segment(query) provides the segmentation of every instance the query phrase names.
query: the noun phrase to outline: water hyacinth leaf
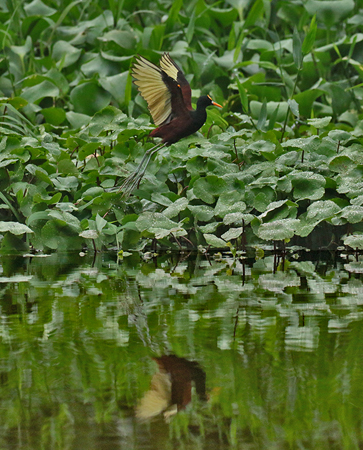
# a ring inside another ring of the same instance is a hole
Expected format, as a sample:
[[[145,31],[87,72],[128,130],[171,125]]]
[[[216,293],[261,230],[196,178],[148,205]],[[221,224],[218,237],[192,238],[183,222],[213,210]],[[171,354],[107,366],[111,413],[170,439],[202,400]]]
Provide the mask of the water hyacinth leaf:
[[[53,59],[58,62],[57,67],[59,70],[63,68],[68,67],[76,62],[81,56],[82,50],[75,47],[66,41],[60,40],[55,43],[53,48],[52,55]]]
[[[91,118],[89,115],[73,112],[75,111],[70,111],[66,112],[66,117],[67,119],[70,124],[71,128],[76,129],[78,129],[85,126],[90,122]]]
[[[334,202],[330,200],[320,201],[315,202],[308,207],[307,212],[307,220],[313,221],[317,223],[321,221],[326,219],[331,218],[340,212],[341,208]]]
[[[299,106],[295,99],[291,100],[289,98],[288,103],[288,104],[292,113],[293,113],[296,118],[298,118],[300,117],[299,110]]]
[[[261,239],[266,240],[281,240],[290,239],[294,236],[296,228],[299,224],[299,219],[282,219],[276,221],[265,223],[260,225],[258,229],[258,235]]]
[[[346,219],[348,223],[359,223],[363,221],[363,206],[359,206],[353,205],[355,206],[348,206],[342,209],[339,215],[341,217]]]
[[[318,146],[320,143],[319,137],[315,136],[311,136],[306,138],[301,138],[291,139],[281,144],[283,148],[284,147],[287,147],[298,148],[302,150],[314,151]]]
[[[361,234],[352,234],[343,238],[344,245],[351,247],[353,249],[363,250],[363,235]]]
[[[81,147],[78,152],[78,159],[81,161],[85,160],[87,157],[95,153],[98,148],[100,147],[100,143],[98,142],[89,142]]]
[[[99,233],[95,230],[86,230],[79,233],[79,236],[84,238],[87,239],[93,239],[93,240],[98,238],[99,237]]]
[[[151,199],[153,202],[166,207],[173,205],[173,202],[167,197],[166,196],[159,193],[152,193],[151,198]],[[165,209],[164,211],[164,216],[165,214]]]
[[[136,227],[140,232],[149,230],[151,228],[156,228],[170,230],[177,227],[178,224],[164,216],[162,213],[157,213],[145,212],[140,215],[136,221]]]
[[[212,234],[205,233],[203,235],[208,245],[215,248],[223,248],[227,247],[227,243],[222,239],[219,238]]]
[[[0,224],[0,233],[4,233],[9,232],[15,235],[21,235],[27,233],[33,233],[33,232],[29,227],[24,224],[16,222],[10,221],[1,221]]]
[[[58,211],[54,210],[49,212],[49,217],[52,217],[57,224],[61,226],[65,226],[66,225],[74,229],[77,233],[81,232],[81,228],[79,219],[72,214],[68,212],[64,211]]]
[[[356,164],[352,159],[345,155],[338,155],[340,156],[336,156],[330,160],[329,165],[330,170],[334,172],[341,173],[345,173],[356,167]]]
[[[117,101],[121,105],[126,103],[126,96],[125,98],[126,91],[126,87],[129,76],[129,72],[124,72],[119,74],[107,77],[103,77],[99,79],[100,86],[106,91],[110,93]]]
[[[59,95],[59,91],[58,87],[48,80],[45,80],[40,83],[28,88],[24,89],[22,93],[22,97],[30,103],[35,103],[41,100],[46,97],[56,97]]]
[[[102,233],[102,231],[104,228],[108,223],[105,219],[98,214],[97,213],[95,222],[96,224],[96,228],[99,233]]]
[[[58,11],[55,9],[50,7],[45,4],[40,0],[33,0],[31,3],[24,5],[24,9],[27,15],[30,16],[50,16],[56,13]]]
[[[255,196],[253,200],[253,205],[259,212],[263,212],[268,206],[271,202],[275,201],[276,197],[276,195],[275,190],[268,186],[264,187],[260,189],[254,191],[258,192]]]
[[[58,126],[62,124],[66,118],[66,114],[63,108],[52,107],[50,108],[45,108],[40,111],[43,115],[47,123],[50,123],[51,125]]]
[[[188,208],[198,221],[207,222],[211,220],[214,216],[214,208],[211,207],[206,205],[194,205],[188,204]]]
[[[236,190],[232,190],[234,191],[223,192],[218,199],[215,209],[215,215],[223,218],[227,214],[235,212],[243,212],[246,208],[246,204],[241,200],[245,197],[242,192]]]
[[[293,187],[293,195],[296,200],[307,199],[314,200],[318,200],[323,196],[325,192],[325,188],[326,180],[322,175],[311,172],[303,172],[299,173],[296,173],[291,176],[291,179]]]
[[[316,268],[314,263],[310,261],[295,261],[291,263],[290,268],[292,268],[296,270],[300,275],[311,275],[315,273],[316,272]]]
[[[276,145],[272,142],[268,140],[259,140],[251,143],[247,148],[258,153],[272,153],[276,150]]]
[[[223,240],[224,240],[227,242],[238,238],[243,232],[243,228],[241,227],[237,227],[239,228],[232,228],[230,229],[221,236]]]
[[[332,139],[336,141],[342,141],[347,140],[351,138],[351,133],[348,132],[343,130],[331,130],[330,132],[329,130],[328,136]]]
[[[304,5],[307,11],[311,15],[316,15],[319,20],[323,21],[326,26],[330,28],[345,17],[354,9],[355,5],[354,0],[332,1],[308,0]]]
[[[239,225],[248,225],[255,217],[254,215],[250,214],[246,214],[239,212],[235,212],[237,213],[232,213],[225,215],[223,219],[223,223],[226,225],[232,225],[230,224]]]
[[[311,111],[315,100],[325,94],[324,90],[318,89],[310,89],[301,92],[297,94],[295,94],[293,98],[296,100],[299,105],[299,111],[301,115],[305,117],[309,117],[311,115]]]
[[[179,213],[187,208],[188,204],[189,203],[187,199],[183,197],[178,199],[172,204],[167,207],[163,212],[163,215],[168,218],[171,219],[178,215]]]
[[[220,222],[211,222],[211,223],[197,227],[203,233],[211,234],[214,233],[221,224]]]
[[[314,126],[314,127],[319,129],[328,126],[332,119],[332,117],[331,116],[327,116],[329,117],[319,118],[307,119],[308,126],[309,125]]]
[[[92,116],[100,110],[101,110],[109,104],[111,98],[111,94],[107,92],[95,82],[91,81],[91,82],[82,83],[73,89],[70,95],[70,98],[76,112]],[[89,101],[90,98],[93,101]]]
[[[110,41],[114,42],[122,48],[129,49],[129,50],[134,48],[135,46],[135,35],[130,32],[131,31],[121,30],[115,30],[115,29],[105,33],[102,37],[98,38],[104,42]]]
[[[61,191],[75,191],[77,188],[79,183],[78,182],[77,178],[72,176],[68,176],[70,177],[62,177],[52,178],[52,181],[56,189],[60,190]]]
[[[193,188],[194,195],[198,198],[209,204],[214,203],[215,197],[222,193],[226,186],[226,182],[221,178],[215,175],[209,175],[203,178],[200,178],[194,183]]]

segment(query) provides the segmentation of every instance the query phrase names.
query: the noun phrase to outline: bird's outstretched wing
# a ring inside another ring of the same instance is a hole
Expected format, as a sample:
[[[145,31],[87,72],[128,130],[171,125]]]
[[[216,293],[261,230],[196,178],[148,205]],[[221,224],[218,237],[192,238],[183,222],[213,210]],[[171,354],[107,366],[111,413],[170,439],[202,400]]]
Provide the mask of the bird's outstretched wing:
[[[162,77],[162,70],[142,56],[138,56],[138,57],[132,68],[132,75],[134,79],[134,83],[138,88],[139,92],[146,101],[154,122],[156,126],[159,126],[165,122],[170,116],[172,111],[171,106],[171,94]]]
[[[168,53],[164,53],[160,61],[161,69],[143,57],[139,55],[132,68],[132,75],[134,79],[134,83],[138,88],[140,93],[147,103],[155,125],[159,126],[169,121],[172,116],[178,116],[192,109],[191,104],[191,89],[182,71],[170,57]]]
[[[191,99],[191,89],[189,84],[185,77],[183,72],[170,56],[169,53],[164,53],[160,61],[160,65],[162,70],[164,71],[172,78],[177,82],[182,92],[185,107],[189,110],[192,110]]]

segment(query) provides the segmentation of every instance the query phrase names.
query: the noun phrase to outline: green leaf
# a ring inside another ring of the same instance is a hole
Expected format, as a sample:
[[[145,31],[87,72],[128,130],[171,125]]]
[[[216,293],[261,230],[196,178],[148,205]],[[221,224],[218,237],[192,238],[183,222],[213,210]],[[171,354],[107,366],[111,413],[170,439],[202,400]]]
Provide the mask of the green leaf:
[[[315,202],[308,207],[307,212],[307,220],[313,221],[317,223],[324,220],[331,218],[340,212],[340,208],[337,204],[330,200],[324,200]]]
[[[321,175],[310,172],[297,172],[291,175],[291,179],[294,190],[293,189],[294,198],[298,200],[304,199],[317,200],[321,198],[325,194],[325,189],[324,189],[326,182],[325,178]]]
[[[302,46],[302,51],[303,55],[306,55],[310,53],[314,45],[316,37],[317,27],[316,20],[316,16],[314,15],[311,21],[309,29],[305,36]]]
[[[129,50],[134,49],[136,42],[135,38],[135,34],[131,33],[130,31],[122,30],[118,30],[114,29],[106,33],[100,38],[99,39],[105,42],[111,41],[114,42],[122,48],[129,49]]]
[[[28,88],[23,90],[22,97],[30,103],[35,103],[46,97],[56,97],[59,95],[59,91],[58,87],[51,82],[46,80],[40,83]]]
[[[212,207],[205,205],[190,205],[189,203],[188,208],[198,221],[207,222],[211,220],[214,216],[214,210]]]
[[[66,114],[63,108],[52,107],[50,108],[45,108],[40,111],[43,115],[47,123],[49,123],[55,126],[61,125],[64,121],[66,118]]]
[[[301,67],[303,59],[302,48],[302,44],[300,35],[296,27],[294,27],[293,36],[293,56],[294,62],[298,69],[299,71]]]
[[[215,202],[215,197],[222,193],[226,186],[226,182],[221,178],[215,175],[209,175],[203,178],[200,178],[194,183],[193,188],[194,195],[205,202],[211,204]]]
[[[354,249],[363,250],[363,234],[352,234],[343,238],[344,244],[345,245],[350,247]]]
[[[120,106],[126,103],[126,98],[125,96],[126,92],[126,88],[129,77],[129,72],[127,71],[119,74],[99,79],[100,86],[106,91],[110,93],[117,101]]]
[[[107,106],[110,102],[111,94],[107,92],[95,82],[91,81],[91,82],[82,83],[73,89],[70,96],[71,101],[74,107],[76,112],[83,114],[92,115]]]
[[[300,117],[299,110],[299,104],[295,101],[297,100],[290,100],[289,98],[288,103],[288,104],[292,113],[293,113],[296,118],[298,118]]]
[[[240,82],[238,78],[236,79],[239,93],[241,103],[242,107],[242,111],[247,114],[248,112],[248,100],[246,91],[243,86]]]
[[[355,205],[353,206],[348,206],[342,209],[339,215],[341,217],[346,219],[348,223],[359,223],[363,221],[363,206],[359,206]]]
[[[75,47],[66,41],[60,40],[55,43],[53,48],[52,55],[53,59],[58,62],[57,66],[60,70],[63,68],[68,67],[76,62],[80,58],[82,51],[81,49]]]
[[[140,215],[136,221],[136,226],[139,231],[147,231],[154,228],[170,230],[177,227],[177,223],[169,219],[160,213],[156,213],[146,212]]]
[[[86,230],[79,233],[79,236],[84,238],[87,239],[96,239],[100,236],[98,232],[95,230]]]
[[[58,11],[55,9],[50,7],[45,4],[40,0],[34,0],[30,3],[24,5],[24,9],[27,15],[30,16],[50,16],[56,13]]]
[[[241,235],[243,231],[243,227],[239,227],[237,228],[231,228],[221,236],[223,239],[224,240],[227,242],[231,240],[236,239]]]
[[[323,21],[327,28],[331,28],[335,23],[337,23],[349,14],[354,9],[355,5],[354,0],[330,0],[326,1],[316,0],[307,0],[304,5],[309,14],[312,15],[316,14],[319,20]]]
[[[297,227],[299,223],[299,219],[283,219],[270,222],[261,224],[258,230],[258,235],[261,239],[268,240],[280,240],[291,239],[294,235]]]
[[[327,126],[328,126],[332,119],[331,115],[330,117],[329,115],[328,117],[312,119],[307,119],[308,124],[315,127],[316,128],[323,128]]]
[[[263,130],[267,117],[267,103],[265,98],[259,114],[259,116],[258,121],[256,126],[258,130]]]
[[[257,0],[255,1],[254,1],[245,21],[244,26],[244,28],[248,28],[254,26],[258,19],[262,17],[264,12],[264,8],[263,1],[261,0]]]
[[[78,157],[80,161],[82,161],[92,154],[94,154],[96,150],[100,147],[100,143],[98,142],[89,142],[81,147],[78,152]]]
[[[20,235],[26,233],[33,233],[33,231],[27,226],[23,224],[17,222],[7,221],[9,222],[4,221],[0,221],[0,233],[2,233],[9,232],[15,235]]]
[[[208,245],[209,245],[215,248],[223,248],[227,247],[227,245],[225,241],[211,234],[204,233],[203,235]]]
[[[189,203],[187,199],[183,197],[178,199],[172,204],[167,207],[163,212],[163,215],[168,218],[171,219],[175,217],[182,211],[186,209]]]

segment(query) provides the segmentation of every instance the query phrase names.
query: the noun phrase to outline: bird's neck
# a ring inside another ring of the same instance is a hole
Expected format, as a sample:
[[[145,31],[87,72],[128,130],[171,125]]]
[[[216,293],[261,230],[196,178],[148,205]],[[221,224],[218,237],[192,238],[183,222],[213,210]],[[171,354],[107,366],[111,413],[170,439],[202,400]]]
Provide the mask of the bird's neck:
[[[198,129],[204,124],[207,118],[206,108],[203,106],[197,106],[197,109],[193,111],[191,113],[193,120],[194,123],[199,125],[199,127]]]

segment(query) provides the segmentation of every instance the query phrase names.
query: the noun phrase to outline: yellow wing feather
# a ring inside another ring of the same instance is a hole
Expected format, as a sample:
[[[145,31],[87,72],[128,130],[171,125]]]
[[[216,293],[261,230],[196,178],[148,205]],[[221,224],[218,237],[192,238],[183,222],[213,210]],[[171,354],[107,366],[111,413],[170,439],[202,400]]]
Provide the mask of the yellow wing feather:
[[[173,61],[170,57],[169,53],[164,53],[160,61],[160,65],[162,70],[167,73],[167,75],[177,81],[178,71],[179,71],[178,67],[176,67]]]
[[[134,83],[138,88],[139,92],[146,101],[154,122],[157,127],[167,120],[171,113],[171,95],[167,87],[162,79],[162,70],[141,56],[139,56],[132,69],[132,75],[134,79]],[[173,70],[171,66],[176,67],[170,63],[167,54],[164,54],[160,62],[162,68],[167,74],[175,79]]]

